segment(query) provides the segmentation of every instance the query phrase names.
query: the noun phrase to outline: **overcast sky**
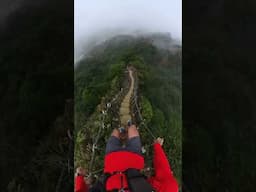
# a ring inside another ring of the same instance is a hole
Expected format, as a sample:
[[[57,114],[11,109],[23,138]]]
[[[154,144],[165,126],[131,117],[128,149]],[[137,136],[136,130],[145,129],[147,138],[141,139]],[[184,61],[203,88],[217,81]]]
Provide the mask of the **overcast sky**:
[[[120,33],[128,33],[139,30],[139,31],[160,32],[170,32],[173,37],[181,40],[182,32],[182,0],[75,0],[75,48],[81,47],[82,43],[89,41],[92,36],[104,32],[108,33],[108,32],[116,30]]]

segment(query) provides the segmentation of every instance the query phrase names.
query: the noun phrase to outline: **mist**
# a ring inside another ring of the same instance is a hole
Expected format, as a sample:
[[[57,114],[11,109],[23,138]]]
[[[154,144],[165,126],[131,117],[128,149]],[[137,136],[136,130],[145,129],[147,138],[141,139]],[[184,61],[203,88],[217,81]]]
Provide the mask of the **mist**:
[[[170,33],[173,38],[181,41],[182,33],[182,0],[160,0],[156,1],[140,0],[128,0],[124,1],[116,0],[97,0],[93,1],[85,0],[75,0],[74,20],[75,27],[74,31],[75,55],[75,63],[93,46],[107,39],[119,34],[128,34],[132,35],[145,33],[158,32]]]

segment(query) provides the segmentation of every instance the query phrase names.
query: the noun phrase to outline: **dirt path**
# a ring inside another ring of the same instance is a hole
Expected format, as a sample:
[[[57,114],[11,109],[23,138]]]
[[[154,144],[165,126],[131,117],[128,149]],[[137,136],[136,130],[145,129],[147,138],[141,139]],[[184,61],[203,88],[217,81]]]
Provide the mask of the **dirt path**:
[[[132,96],[134,87],[134,82],[133,73],[131,69],[127,70],[129,71],[129,76],[131,80],[130,88],[128,92],[124,98],[121,104],[119,113],[120,115],[121,126],[122,126],[126,125],[128,120],[131,120],[130,107],[130,100]]]

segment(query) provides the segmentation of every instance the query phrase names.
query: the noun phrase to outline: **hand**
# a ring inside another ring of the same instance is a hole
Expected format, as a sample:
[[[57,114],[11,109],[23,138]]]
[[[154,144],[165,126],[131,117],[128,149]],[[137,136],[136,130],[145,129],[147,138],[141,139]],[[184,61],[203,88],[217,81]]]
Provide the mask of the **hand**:
[[[86,174],[86,170],[82,167],[78,167],[76,170],[76,174],[78,175],[85,176]]]
[[[164,140],[164,139],[159,137],[155,140],[155,143],[159,143],[162,147]]]

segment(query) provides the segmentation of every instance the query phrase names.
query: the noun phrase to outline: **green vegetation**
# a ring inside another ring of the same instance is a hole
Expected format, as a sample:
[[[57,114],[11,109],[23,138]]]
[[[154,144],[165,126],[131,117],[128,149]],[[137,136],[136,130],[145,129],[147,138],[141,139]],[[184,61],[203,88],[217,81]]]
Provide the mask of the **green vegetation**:
[[[76,137],[75,144],[75,166],[83,166],[89,169],[89,163],[91,156],[91,148],[94,141],[97,136],[98,129],[101,125],[101,120],[102,116],[101,111],[106,104],[106,100],[111,100],[121,88],[121,83],[123,80],[124,75],[123,72],[125,68],[125,64],[114,56],[110,57],[104,54],[100,57],[96,57],[92,59],[85,59],[79,63],[75,70],[75,133]],[[95,162],[94,169],[101,169],[103,165],[103,154],[99,154],[104,152],[102,151],[97,151]],[[98,146],[104,146],[111,129],[107,133],[105,133],[106,137],[105,139],[101,137]],[[112,123],[111,121],[112,117],[109,113],[110,116],[106,117],[104,122],[110,127]]]
[[[166,50],[159,49],[143,38],[135,38],[124,36],[117,36],[94,49],[90,56],[80,62],[75,70],[75,101],[76,131],[75,165],[82,165],[88,168],[90,157],[81,157],[86,153],[91,153],[91,146],[96,133],[99,129],[100,108],[106,104],[112,97],[116,95],[122,86],[122,82],[125,81],[124,70],[126,65],[133,65],[137,70],[139,82],[139,102],[142,109],[142,114],[148,128],[152,131],[155,136],[160,136],[165,138],[164,148],[171,163],[175,175],[181,184],[181,154],[182,148],[181,144],[182,140],[181,135],[182,128],[181,117],[181,62],[180,51],[174,53]],[[110,126],[104,133],[99,145],[101,149],[97,151],[96,158],[93,170],[100,170],[103,166],[104,149],[110,133],[113,128],[111,122],[113,115],[108,114],[106,118],[105,123]],[[152,163],[152,145],[153,139],[145,129],[141,129],[142,141],[147,151],[146,163]]]
[[[174,173],[181,183],[181,168],[182,134],[181,105],[181,62],[179,52],[174,54],[167,51],[157,49],[150,44],[145,43],[141,43],[134,46],[136,47],[133,49],[138,51],[129,55],[128,61],[136,67],[139,71],[140,93],[143,97],[142,102],[142,112],[144,112],[147,125],[151,130],[155,136],[160,136],[165,138],[165,143],[164,148],[171,163]],[[152,138],[145,132],[143,139],[143,143],[146,145],[151,142],[148,138]],[[151,110],[154,112],[152,117]]]
[[[141,104],[142,110],[142,115],[144,119],[147,124],[150,122],[151,122],[152,116],[153,118],[153,113],[151,104],[147,98],[143,97],[142,98]]]

